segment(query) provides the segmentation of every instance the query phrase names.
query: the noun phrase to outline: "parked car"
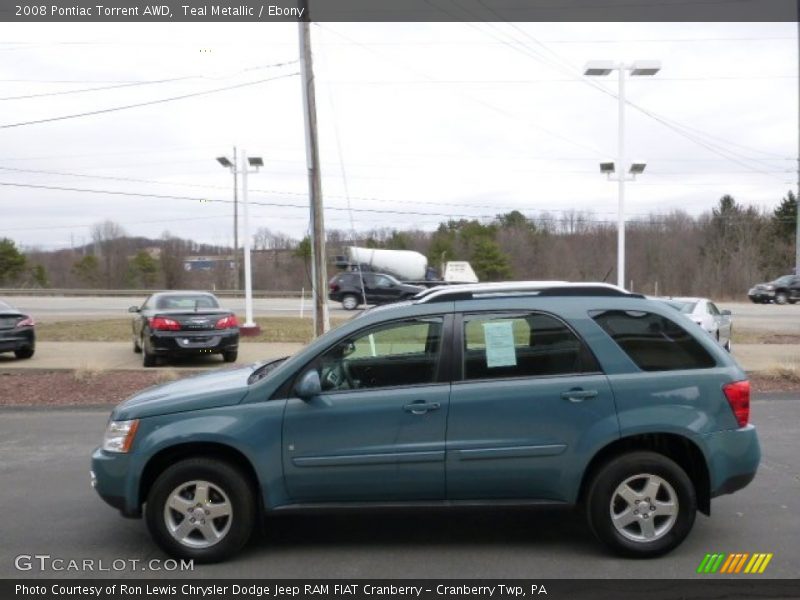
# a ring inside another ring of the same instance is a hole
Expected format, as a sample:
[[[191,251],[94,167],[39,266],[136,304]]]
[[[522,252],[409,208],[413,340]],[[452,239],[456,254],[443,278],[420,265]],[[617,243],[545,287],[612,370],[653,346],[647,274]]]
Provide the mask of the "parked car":
[[[772,302],[782,305],[788,303],[793,304],[800,301],[800,275],[785,275],[770,282],[757,284],[748,291],[748,297],[754,303],[767,303]]]
[[[675,297],[663,300],[685,315],[703,329],[730,353],[732,346],[732,315],[730,310],[721,310],[710,300],[706,298]]]
[[[426,288],[420,286],[405,284],[390,275],[378,273],[343,272],[334,276],[329,283],[329,300],[340,302],[345,310],[355,310],[359,305],[368,304],[378,305],[408,299]]]
[[[32,317],[23,313],[4,302],[0,300],[0,353],[7,352],[13,352],[18,359],[29,359],[35,354],[35,322]]]
[[[156,292],[145,300],[141,307],[131,306],[128,311],[135,314],[132,323],[133,351],[142,354],[144,367],[156,366],[158,359],[176,356],[221,354],[225,362],[236,362],[238,355],[239,331],[237,319],[232,311],[222,308],[218,300],[212,293],[194,291]]]
[[[137,394],[113,409],[102,444],[92,456],[92,483],[101,497],[128,517],[144,517],[154,540],[170,555],[207,562],[225,559],[243,547],[265,511],[351,506],[361,509],[406,504],[416,506],[547,504],[582,506],[592,531],[613,550],[626,556],[653,557],[672,550],[691,532],[697,510],[710,515],[711,499],[743,488],[754,478],[761,455],[755,428],[749,423],[750,389],[744,370],[717,343],[666,305],[609,285],[515,283],[438,288],[406,303],[376,308],[320,337],[291,358],[179,380]]]

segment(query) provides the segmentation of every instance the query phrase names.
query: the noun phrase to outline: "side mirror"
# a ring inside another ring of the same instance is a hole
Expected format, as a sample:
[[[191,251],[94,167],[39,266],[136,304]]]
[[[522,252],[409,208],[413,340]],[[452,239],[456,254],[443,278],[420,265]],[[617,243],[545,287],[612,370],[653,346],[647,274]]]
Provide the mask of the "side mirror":
[[[140,308],[136,306],[131,306],[128,308],[128,312],[131,313],[136,313],[140,312]]]
[[[727,310],[721,310],[720,314],[723,316],[731,316],[732,314],[731,310]]]
[[[322,388],[319,374],[315,368],[304,373],[296,386],[295,391],[298,397],[304,400],[308,400],[321,394],[322,392]]]

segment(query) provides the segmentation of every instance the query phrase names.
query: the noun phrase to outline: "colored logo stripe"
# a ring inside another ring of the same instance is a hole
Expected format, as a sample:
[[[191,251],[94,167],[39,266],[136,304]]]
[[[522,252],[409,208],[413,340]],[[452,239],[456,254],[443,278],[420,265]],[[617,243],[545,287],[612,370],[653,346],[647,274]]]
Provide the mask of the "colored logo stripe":
[[[707,553],[697,568],[697,573],[711,574],[715,573],[726,574],[759,574],[764,572],[767,566],[773,557],[773,553],[733,553],[729,554],[723,553]]]

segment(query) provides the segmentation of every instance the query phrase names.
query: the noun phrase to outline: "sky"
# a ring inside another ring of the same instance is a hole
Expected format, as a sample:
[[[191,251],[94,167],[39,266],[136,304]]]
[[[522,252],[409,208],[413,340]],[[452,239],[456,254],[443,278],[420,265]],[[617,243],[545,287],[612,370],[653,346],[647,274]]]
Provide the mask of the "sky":
[[[661,60],[662,70],[654,76],[626,79],[626,159],[647,161],[646,173],[626,185],[626,215],[633,221],[682,209],[696,216],[710,209],[724,193],[770,211],[797,182],[798,96],[797,31],[794,23],[324,23],[311,25],[326,227],[346,230],[384,227],[433,229],[446,218],[489,218],[515,208],[530,217],[591,210],[594,221],[616,220],[618,186],[599,173],[598,162],[617,157],[617,75],[590,79],[581,74],[588,60]],[[285,23],[86,23],[1,23],[0,30],[0,234],[27,248],[58,249],[89,242],[91,225],[108,218],[120,224],[129,235],[159,237],[163,232],[220,246],[233,244],[233,177],[214,160],[237,149],[264,158],[264,168],[248,177],[252,232],[261,226],[299,239],[308,231],[308,203],[297,25]]]

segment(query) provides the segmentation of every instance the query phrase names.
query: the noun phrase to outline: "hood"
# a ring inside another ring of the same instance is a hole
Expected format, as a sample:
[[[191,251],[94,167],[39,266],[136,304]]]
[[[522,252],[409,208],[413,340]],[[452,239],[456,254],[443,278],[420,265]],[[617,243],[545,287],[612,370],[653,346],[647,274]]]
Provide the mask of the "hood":
[[[413,293],[417,293],[427,289],[429,289],[423,286],[421,286],[403,283],[401,283],[398,288],[406,292]]]
[[[113,411],[111,416],[112,420],[125,420],[181,412],[227,406],[238,404],[246,395],[249,389],[248,380],[253,371],[262,365],[258,363],[253,365],[232,369],[223,369],[147,388],[119,404]]]

